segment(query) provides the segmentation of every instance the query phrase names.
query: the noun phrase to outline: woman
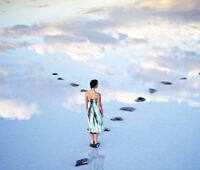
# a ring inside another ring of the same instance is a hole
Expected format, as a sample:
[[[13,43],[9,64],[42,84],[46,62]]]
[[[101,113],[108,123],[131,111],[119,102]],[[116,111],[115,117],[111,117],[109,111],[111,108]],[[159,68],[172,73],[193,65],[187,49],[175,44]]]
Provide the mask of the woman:
[[[90,146],[93,147],[99,147],[100,144],[98,140],[98,134],[104,131],[103,116],[103,111],[101,103],[101,94],[95,91],[95,90],[98,86],[98,80],[94,79],[90,81],[90,87],[91,89],[85,93],[85,99],[87,114],[89,129],[90,134],[91,142]]]

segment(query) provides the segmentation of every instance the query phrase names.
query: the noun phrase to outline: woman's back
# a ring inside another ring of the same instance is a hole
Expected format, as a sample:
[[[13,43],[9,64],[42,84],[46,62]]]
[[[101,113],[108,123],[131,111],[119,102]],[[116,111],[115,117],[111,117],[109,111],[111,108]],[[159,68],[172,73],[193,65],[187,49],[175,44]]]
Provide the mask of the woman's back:
[[[92,90],[90,90],[87,92],[88,98],[89,99],[98,99],[99,95],[99,93]]]
[[[89,92],[88,90],[88,108],[92,108],[90,107],[95,106],[96,107],[97,106],[98,108],[98,93],[94,91],[90,90]]]

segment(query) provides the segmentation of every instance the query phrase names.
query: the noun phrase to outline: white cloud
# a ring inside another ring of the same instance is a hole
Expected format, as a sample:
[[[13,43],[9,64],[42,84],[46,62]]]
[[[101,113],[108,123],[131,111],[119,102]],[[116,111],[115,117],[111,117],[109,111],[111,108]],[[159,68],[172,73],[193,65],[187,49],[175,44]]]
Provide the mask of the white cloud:
[[[141,50],[144,46],[148,49],[149,55],[166,55],[166,51],[161,48],[169,48],[169,46],[178,46],[183,45],[182,39],[185,41],[189,37],[196,40],[200,37],[198,13],[192,13],[192,11],[179,11],[177,10],[174,14],[175,7],[180,6],[187,9],[189,5],[191,9],[196,9],[197,1],[193,0],[192,1],[182,0],[179,2],[161,0],[159,1],[149,0],[151,1],[135,1],[128,5],[122,6],[98,7],[90,8],[85,10],[86,14],[91,13],[101,15],[107,15],[107,17],[103,19],[82,17],[83,16],[65,20],[59,20],[55,22],[49,22],[32,25],[16,25],[12,27],[4,28],[0,29],[0,34],[3,36],[14,38],[34,36],[38,37],[44,40],[44,44],[29,44],[25,46],[29,49],[34,50],[40,54],[60,52],[70,56],[73,60],[85,62],[92,58],[97,59],[104,56],[107,51],[111,49],[117,49],[122,48],[121,41],[124,41],[124,48],[128,47],[137,48],[138,45]],[[181,24],[176,20],[176,16],[179,16],[178,20],[181,20],[186,22],[186,24]],[[118,39],[119,34],[126,35],[126,39]],[[185,21],[185,18],[194,19],[195,22],[191,22],[187,23],[188,20]],[[116,4],[116,1],[108,1],[112,4]],[[151,47],[156,45],[158,48],[151,49]],[[156,7],[159,6],[159,12]]]
[[[141,66],[144,68],[149,69],[156,69],[160,71],[163,71],[169,73],[170,72],[170,68],[164,67],[155,62],[155,61],[147,59],[148,60],[144,60],[141,62]]]
[[[25,120],[30,119],[30,117],[36,114],[41,114],[42,112],[43,111],[39,110],[38,105],[37,103],[33,102],[28,103],[19,98],[15,99],[5,99],[1,98],[0,101],[0,117],[8,119],[14,119]]]
[[[200,68],[198,69],[193,69],[188,72],[187,75],[193,77],[197,77],[198,76],[200,72]],[[200,63],[199,64],[200,66]]]
[[[60,52],[63,57],[70,57],[74,60],[82,62],[87,62],[91,59],[97,59],[108,56],[104,54],[114,51],[116,55],[112,53],[114,61],[118,59],[116,56],[124,56],[128,55],[135,56],[127,61],[133,61],[127,69],[127,75],[133,77],[137,80],[141,80],[144,82],[159,82],[165,78],[169,80],[174,80],[180,75],[194,77],[198,75],[200,63],[198,51],[192,48],[194,43],[198,45],[200,34],[199,12],[197,6],[198,2],[194,0],[190,1],[186,0],[176,1],[168,0],[170,1],[162,0],[159,1],[151,0],[149,1],[139,1],[135,3],[123,6],[114,6],[98,8],[95,7],[82,11],[82,16],[61,21],[41,23],[33,25],[16,25],[12,27],[4,28],[0,28],[0,35],[7,37],[14,38],[34,36],[43,40],[44,44],[35,43],[35,44],[27,42],[23,45],[30,50],[33,50],[39,54],[53,53]],[[87,65],[96,70],[96,73],[107,74],[115,74],[116,70],[108,68],[109,64],[101,65],[99,64],[93,65],[91,63]],[[192,88],[187,94],[195,94],[199,84],[192,80],[189,84],[185,84],[185,87]],[[16,49],[15,45],[7,43],[0,43],[3,52],[12,49]],[[96,15],[97,18],[87,18],[89,14]],[[163,96],[156,99],[159,100],[168,100]],[[105,18],[98,19],[102,14]],[[4,75],[7,72],[0,70]],[[116,1],[108,1],[112,4]],[[181,83],[176,83],[181,87]],[[187,44],[191,44],[190,48]],[[136,96],[137,94],[131,94]],[[123,93],[118,95],[123,95]]]
[[[27,48],[30,50],[34,50],[36,53],[41,54],[45,54],[46,52],[49,53],[53,53],[54,51],[53,47],[41,44],[31,44],[27,45]]]
[[[84,94],[86,93],[80,93],[79,91],[77,92],[74,91],[74,92],[71,96],[66,98],[62,103],[62,105],[61,103],[62,107],[68,110],[72,110],[77,112],[81,112],[83,111],[83,107],[79,104],[81,104],[85,103],[84,99],[85,100]]]
[[[200,107],[200,102],[191,100],[189,100],[188,103],[190,106],[195,107]]]
[[[14,50],[19,48],[19,45],[11,43],[5,42],[0,42],[0,54],[5,54],[10,50]]]
[[[127,104],[133,104],[135,99],[136,99],[140,96],[144,97],[145,99],[146,97],[146,101],[144,102],[165,102],[169,101],[170,97],[168,96],[155,95],[153,96],[149,94],[145,93],[134,92],[126,90],[117,90],[105,89],[105,93],[104,100],[106,102],[108,102],[112,100],[116,100],[117,102],[121,102]]]
[[[140,2],[139,0],[137,4],[136,2],[136,6],[141,8],[142,6],[143,8],[146,7],[153,8],[159,10],[190,10],[196,8],[198,8],[200,4],[200,2],[197,0],[180,0],[176,1],[172,0],[141,0]]]
[[[120,89],[122,90],[104,88],[104,89],[103,93],[101,93],[103,97],[102,99],[102,103],[107,102],[116,101],[120,103],[127,104],[134,104],[138,103],[133,100],[137,99],[140,96],[144,97],[146,99],[144,103],[149,102],[175,102],[179,103],[186,102],[189,106],[194,107],[200,107],[200,102],[186,98],[187,96],[188,95],[184,96],[183,94],[179,93],[175,95],[164,95],[159,92],[158,93],[153,95],[151,94],[139,92],[135,92],[130,90],[126,90]],[[64,108],[68,110],[72,110],[78,112],[82,112],[85,107],[85,102],[84,93],[80,93],[79,91],[76,91],[68,98],[62,102],[63,109]],[[189,91],[187,94],[189,95]]]
[[[29,50],[33,50],[39,54],[52,53],[56,51],[57,51],[70,56],[73,59],[77,61],[84,62],[85,62],[92,58],[97,59],[103,57],[103,53],[101,47],[92,43],[88,42],[84,42],[86,43],[56,43],[47,45],[39,44],[34,44],[28,45]]]

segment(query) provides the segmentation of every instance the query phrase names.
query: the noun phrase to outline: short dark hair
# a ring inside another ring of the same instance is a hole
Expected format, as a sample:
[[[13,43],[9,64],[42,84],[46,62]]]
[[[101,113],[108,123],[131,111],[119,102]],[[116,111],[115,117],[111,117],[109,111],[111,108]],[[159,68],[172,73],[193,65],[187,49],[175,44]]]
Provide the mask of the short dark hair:
[[[90,81],[90,87],[92,88],[96,86],[97,83],[98,85],[98,80],[94,79]]]

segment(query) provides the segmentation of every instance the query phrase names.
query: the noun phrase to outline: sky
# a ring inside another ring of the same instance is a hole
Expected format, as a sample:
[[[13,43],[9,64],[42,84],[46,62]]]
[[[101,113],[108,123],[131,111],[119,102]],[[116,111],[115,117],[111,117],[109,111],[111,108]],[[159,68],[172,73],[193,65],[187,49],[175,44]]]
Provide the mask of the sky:
[[[144,118],[148,110],[152,110],[152,115],[178,123],[182,128],[175,130],[183,130],[185,125],[195,125],[189,129],[185,129],[185,133],[191,132],[191,139],[195,138],[196,131],[199,127],[196,122],[200,106],[200,0],[194,0],[94,0],[61,0],[57,1],[53,0],[0,0],[0,115],[1,133],[5,140],[0,140],[2,147],[7,148],[3,153],[12,153],[11,149],[12,133],[17,133],[20,137],[15,139],[21,141],[28,133],[29,129],[34,136],[39,132],[39,128],[43,128],[52,129],[55,135],[65,119],[69,124],[64,125],[68,130],[70,122],[78,120],[81,125],[86,126],[78,117],[85,112],[84,92],[80,92],[81,89],[90,89],[89,85],[90,79],[98,79],[99,83],[98,91],[102,94],[102,102],[109,116],[114,112],[119,112],[119,106],[134,106],[143,117],[148,125],[146,118],[150,118],[152,124],[156,118],[148,117]],[[142,106],[133,100],[140,96],[146,99]],[[54,119],[61,124],[50,123],[57,128],[53,129],[47,126],[47,120],[53,121]],[[13,168],[16,164],[9,165],[2,161],[2,168]],[[158,89],[154,94],[149,93],[148,88]],[[162,110],[167,116],[159,115],[158,110]],[[161,81],[171,82],[171,85],[163,85]],[[71,82],[80,84],[76,87],[71,87]],[[34,144],[31,138],[26,138],[30,143]],[[10,128],[15,132],[5,133]],[[60,76],[65,80],[56,80]],[[126,128],[132,125],[129,121]],[[183,123],[191,120],[191,124]],[[16,143],[14,151],[18,151]],[[168,134],[167,129],[161,129]],[[64,134],[60,134],[59,139],[61,139]],[[52,75],[55,71],[59,75]],[[192,114],[190,118],[186,113]],[[109,118],[105,117],[107,124]],[[135,126],[141,127],[137,122]],[[179,137],[179,142],[184,138]],[[34,126],[38,123],[38,129]],[[136,169],[142,169],[139,165]],[[51,136],[49,131],[47,137]],[[180,79],[184,77],[188,79]]]
[[[148,101],[169,101],[184,102],[193,107],[200,107],[199,94],[199,78],[200,58],[199,54],[200,42],[200,28],[199,1],[195,0],[190,1],[182,0],[175,2],[170,0],[152,1],[108,1],[101,0],[93,2],[89,0],[84,3],[78,0],[72,1],[40,1],[16,1],[0,1],[1,10],[0,22],[0,52],[1,56],[0,69],[1,82],[0,86],[1,92],[1,106],[0,116],[6,118],[30,118],[32,115],[40,112],[40,104],[36,97],[53,97],[52,91],[57,86],[63,86],[58,82],[54,81],[51,75],[52,72],[58,72],[64,76],[68,77],[68,81],[74,81],[82,84],[83,88],[88,88],[89,80],[97,76],[102,83],[102,86],[105,90],[105,101],[116,100],[126,103],[130,103],[132,99],[140,94],[150,98]],[[175,88],[167,87],[167,91],[162,95],[153,98],[145,94],[143,87],[151,86],[157,88],[163,88],[159,81],[172,81]],[[63,95],[65,87],[55,89],[56,96]],[[188,77],[186,81],[180,79],[180,77]],[[126,98],[116,97],[128,94]],[[64,106],[69,105],[64,99]],[[27,95],[27,92],[31,92],[32,96]],[[81,96],[79,96],[79,105],[81,102]],[[18,110],[15,114],[13,110]],[[67,91],[65,98],[68,97]]]

